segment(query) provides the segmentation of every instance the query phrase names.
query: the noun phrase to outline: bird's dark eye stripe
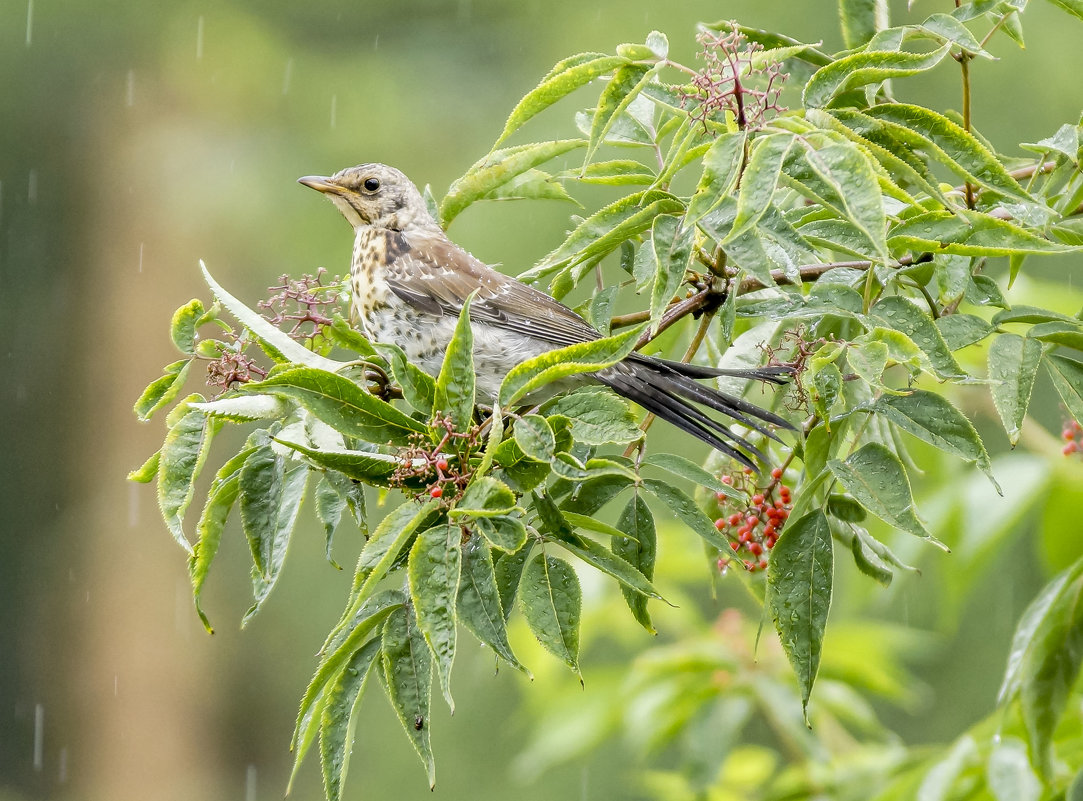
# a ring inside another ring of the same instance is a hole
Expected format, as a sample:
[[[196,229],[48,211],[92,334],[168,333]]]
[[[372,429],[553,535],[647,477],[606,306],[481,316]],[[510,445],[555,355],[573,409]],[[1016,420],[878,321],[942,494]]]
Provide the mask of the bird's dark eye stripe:
[[[380,185],[380,181],[376,178],[369,178],[364,181],[364,188],[369,191],[373,192],[379,189]]]

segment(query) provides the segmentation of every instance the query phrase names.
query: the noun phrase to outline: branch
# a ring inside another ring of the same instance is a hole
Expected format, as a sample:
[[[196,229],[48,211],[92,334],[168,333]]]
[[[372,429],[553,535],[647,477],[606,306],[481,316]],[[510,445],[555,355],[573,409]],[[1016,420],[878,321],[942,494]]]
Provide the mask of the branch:
[[[869,270],[875,263],[869,260],[857,260],[807,265],[797,268],[802,283],[813,282],[826,273],[834,269],[847,268],[862,270]],[[741,282],[736,291],[739,296],[768,287],[757,279],[751,277]],[[915,257],[909,255],[899,258],[894,267],[905,267],[926,262],[932,259],[932,253],[923,253]],[[770,273],[774,283],[780,285],[791,285],[797,283],[789,278],[783,270],[775,270]]]

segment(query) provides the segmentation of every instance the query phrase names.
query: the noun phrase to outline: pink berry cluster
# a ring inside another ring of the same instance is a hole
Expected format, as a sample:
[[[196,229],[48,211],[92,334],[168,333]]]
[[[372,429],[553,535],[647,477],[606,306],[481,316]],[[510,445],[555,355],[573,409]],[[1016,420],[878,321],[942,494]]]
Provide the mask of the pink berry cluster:
[[[734,475],[726,474],[721,476],[721,482],[744,492],[744,503],[722,492],[716,494],[721,517],[715,520],[715,527],[730,539],[730,546],[735,553],[735,558],[724,556],[719,559],[718,568],[725,571],[733,561],[740,562],[749,573],[767,569],[766,553],[774,547],[792,507],[792,490],[781,482],[783,470],[777,467],[771,471],[771,481],[764,487],[757,486],[752,470],[747,469]]]
[[[1062,448],[1062,452],[1065,456],[1069,456],[1074,453],[1079,453],[1083,454],[1083,425],[1073,419],[1069,419],[1065,424],[1062,431],[1062,437],[1065,443]]]

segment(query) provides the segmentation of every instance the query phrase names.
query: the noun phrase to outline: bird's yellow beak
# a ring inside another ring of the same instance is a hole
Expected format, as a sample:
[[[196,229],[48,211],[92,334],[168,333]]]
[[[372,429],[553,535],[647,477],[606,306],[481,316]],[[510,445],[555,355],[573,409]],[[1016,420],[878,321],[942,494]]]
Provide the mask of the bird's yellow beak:
[[[322,193],[337,194],[342,195],[345,190],[330,177],[318,176],[313,175],[299,178],[298,182]]]

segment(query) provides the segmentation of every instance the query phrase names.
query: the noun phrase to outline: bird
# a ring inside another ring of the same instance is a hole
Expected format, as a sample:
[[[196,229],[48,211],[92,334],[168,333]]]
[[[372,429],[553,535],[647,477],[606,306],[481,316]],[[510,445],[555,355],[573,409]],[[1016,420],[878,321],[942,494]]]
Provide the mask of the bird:
[[[493,269],[450,240],[429,211],[419,190],[403,172],[382,163],[365,163],[327,176],[309,175],[297,181],[326,195],[351,225],[355,233],[350,270],[351,312],[372,342],[397,344],[414,365],[437,377],[465,301],[473,295],[469,309],[473,338],[477,394],[496,399],[502,379],[514,366],[540,353],[601,338],[601,334],[576,312],[541,291]],[[782,385],[792,371],[786,366],[734,369],[713,368],[667,360],[634,352],[613,366],[573,379],[597,382],[753,470],[752,456],[764,460],[763,454],[743,436],[703,409],[711,410],[776,440],[769,426],[793,428],[784,418],[743,399],[696,382],[724,375]],[[548,387],[554,394],[576,382],[564,381],[560,387]]]

